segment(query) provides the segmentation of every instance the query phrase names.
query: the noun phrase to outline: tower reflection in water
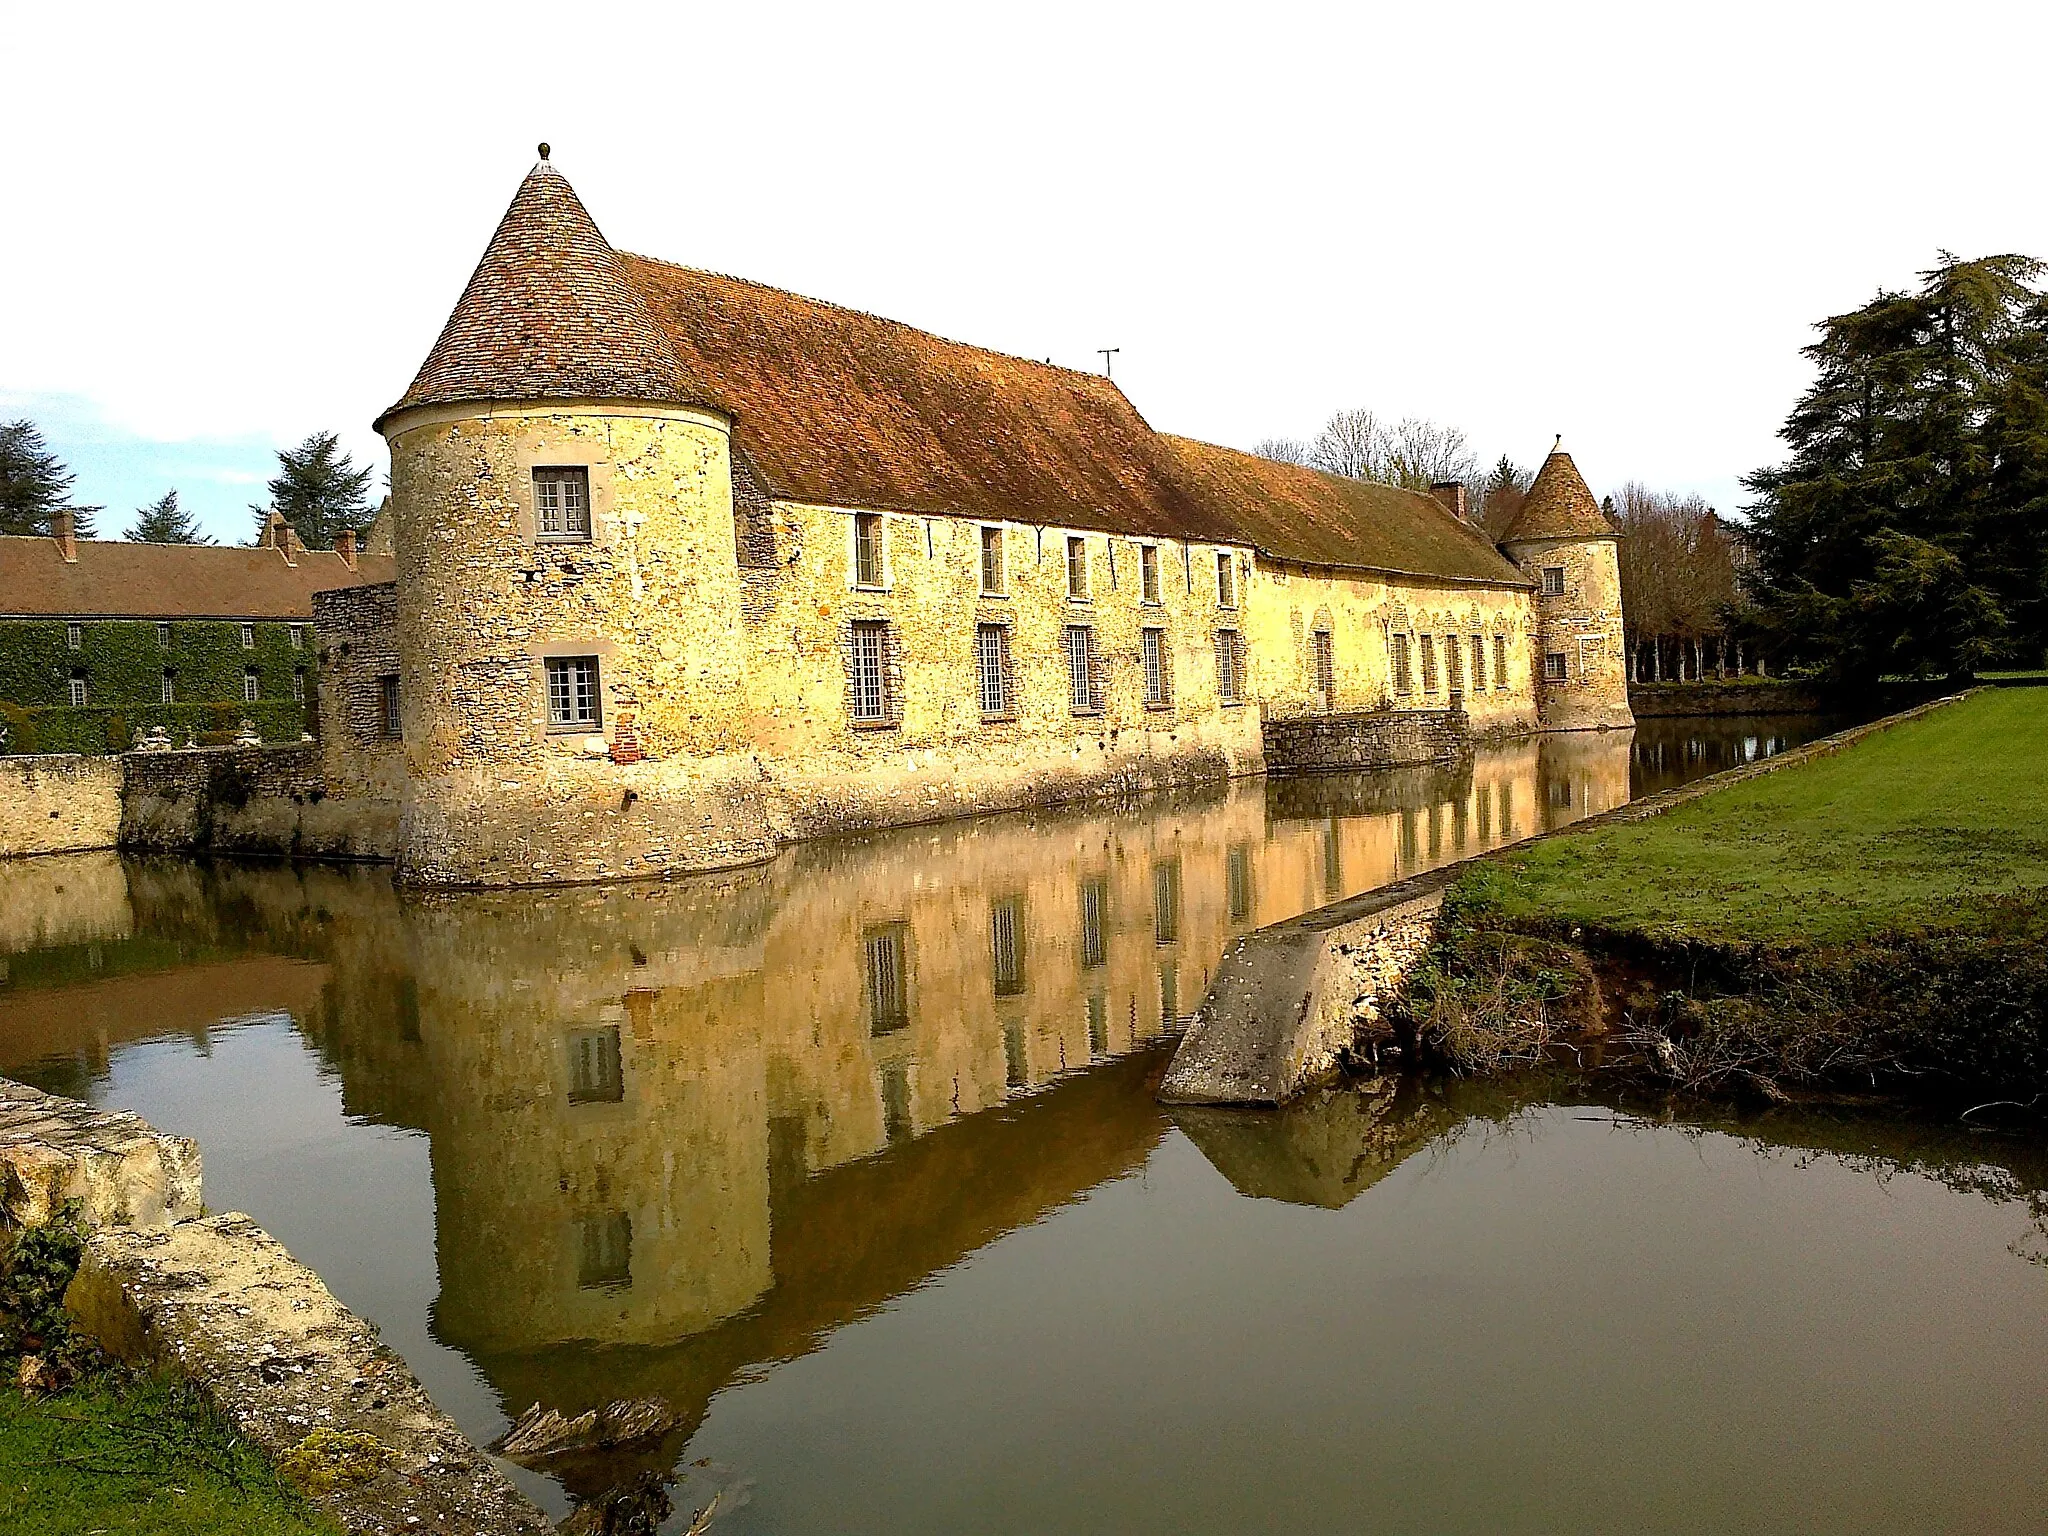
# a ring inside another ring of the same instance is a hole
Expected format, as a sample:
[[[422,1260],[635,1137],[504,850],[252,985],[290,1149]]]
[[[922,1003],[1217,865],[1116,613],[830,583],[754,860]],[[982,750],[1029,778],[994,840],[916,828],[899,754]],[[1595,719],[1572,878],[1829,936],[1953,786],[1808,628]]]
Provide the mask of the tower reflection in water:
[[[380,873],[101,862],[73,883],[82,906],[18,873],[16,953],[92,940],[132,957],[155,1007],[108,991],[77,1066],[103,1070],[108,1042],[177,1026],[161,1005],[180,977],[285,956],[291,996],[278,999],[340,1075],[347,1112],[429,1135],[439,1270],[434,1333],[475,1360],[513,1413],[535,1401],[572,1413],[623,1396],[662,1395],[692,1428],[714,1392],[750,1367],[791,1356],[984,1244],[1142,1163],[1169,1127],[1146,1088],[1231,937],[1329,901],[1622,804],[1648,764],[1626,732],[1546,737],[1483,750],[1464,768],[1236,784],[1212,792],[941,825],[798,847],[762,868],[695,881],[536,893],[400,896]],[[16,1063],[63,1032],[22,1023],[34,991],[0,991],[0,1047]],[[565,1471],[571,1485],[617,1477],[617,1464]]]

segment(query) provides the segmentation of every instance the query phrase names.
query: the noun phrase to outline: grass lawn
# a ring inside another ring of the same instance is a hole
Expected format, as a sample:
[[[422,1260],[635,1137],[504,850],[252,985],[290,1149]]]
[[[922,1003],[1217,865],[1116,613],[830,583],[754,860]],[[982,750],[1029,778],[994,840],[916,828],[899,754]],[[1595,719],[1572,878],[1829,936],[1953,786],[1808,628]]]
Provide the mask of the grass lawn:
[[[1487,900],[1509,921],[1543,918],[1732,944],[1809,945],[1853,941],[1884,932],[1974,926],[1988,896],[2048,887],[2048,689],[1990,689],[1828,756],[1715,792],[1658,817],[1540,841],[1480,867],[1461,880],[1462,895]]]
[[[265,1459],[185,1391],[157,1380],[96,1373],[57,1396],[27,1400],[10,1385],[0,1387],[0,1532],[58,1536],[141,1536],[338,1536],[338,1528],[315,1517],[297,1494],[280,1484]]]

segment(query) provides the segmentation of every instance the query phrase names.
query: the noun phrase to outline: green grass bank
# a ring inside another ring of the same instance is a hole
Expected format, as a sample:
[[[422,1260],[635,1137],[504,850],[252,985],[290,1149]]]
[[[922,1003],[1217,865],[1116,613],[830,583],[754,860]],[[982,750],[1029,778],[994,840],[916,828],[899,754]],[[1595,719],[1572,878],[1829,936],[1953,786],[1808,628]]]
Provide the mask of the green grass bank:
[[[1450,889],[1439,944],[1411,984],[1403,1015],[1421,1056],[1461,1070],[1485,1070],[1492,1042],[1575,1031],[1618,1037],[1628,1061],[1690,1091],[1781,1093],[1794,1087],[2009,1099],[2038,1108],[2048,1087],[2048,689],[1985,689],[1829,754],[1720,788],[1652,818],[1614,821],[1518,848],[1469,869]]]

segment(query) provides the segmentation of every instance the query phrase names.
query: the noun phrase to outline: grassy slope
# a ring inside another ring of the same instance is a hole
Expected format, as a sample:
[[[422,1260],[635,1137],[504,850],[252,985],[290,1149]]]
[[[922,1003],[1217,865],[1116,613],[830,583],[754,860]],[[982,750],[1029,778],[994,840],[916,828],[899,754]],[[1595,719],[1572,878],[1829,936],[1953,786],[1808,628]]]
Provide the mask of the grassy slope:
[[[1658,818],[1545,840],[1512,853],[1470,879],[1470,893],[1492,898],[1509,919],[1543,917],[1736,943],[1800,944],[1841,942],[1889,930],[1950,926],[1970,919],[1981,896],[2048,886],[2048,689],[1994,689],[1867,739],[1851,749],[1711,794]]]
[[[0,1532],[127,1536],[339,1536],[335,1527],[314,1517],[297,1495],[280,1485],[264,1458],[185,1393],[157,1381],[92,1377],[59,1396],[28,1402],[9,1385],[0,1388]]]

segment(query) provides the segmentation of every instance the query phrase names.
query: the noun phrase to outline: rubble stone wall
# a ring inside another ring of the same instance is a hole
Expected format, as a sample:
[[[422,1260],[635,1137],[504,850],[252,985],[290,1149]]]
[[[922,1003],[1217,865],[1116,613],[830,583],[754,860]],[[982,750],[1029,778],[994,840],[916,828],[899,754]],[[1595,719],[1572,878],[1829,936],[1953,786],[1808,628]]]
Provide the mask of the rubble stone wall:
[[[0,857],[102,849],[114,846],[120,828],[122,773],[118,759],[67,754],[0,757]]]
[[[1326,772],[1365,772],[1430,763],[1454,763],[1471,755],[1474,743],[1469,718],[1462,709],[1424,712],[1391,710],[1343,714],[1297,716],[1290,719],[1267,719],[1263,730],[1267,771],[1274,775]]]

